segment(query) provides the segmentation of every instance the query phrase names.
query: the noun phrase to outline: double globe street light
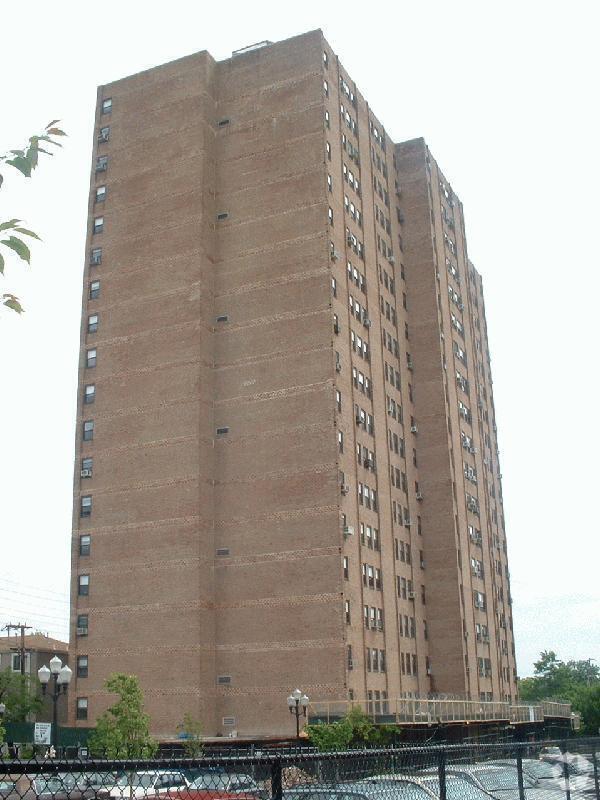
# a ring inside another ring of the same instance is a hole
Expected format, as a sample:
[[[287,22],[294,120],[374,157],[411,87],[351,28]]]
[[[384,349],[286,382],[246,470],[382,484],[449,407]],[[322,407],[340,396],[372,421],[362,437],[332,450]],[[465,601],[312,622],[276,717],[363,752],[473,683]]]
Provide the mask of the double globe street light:
[[[56,749],[58,745],[58,722],[57,703],[60,696],[65,694],[72,678],[72,671],[68,665],[63,665],[61,659],[55,656],[49,662],[49,668],[44,665],[38,671],[38,676],[42,689],[42,695],[46,697],[49,682],[52,677],[53,681],[50,694],[53,704],[53,719],[51,733],[51,744]]]
[[[296,720],[296,738],[299,738],[300,734],[300,716],[306,717],[309,700],[308,696],[298,689],[295,689],[287,699],[287,704],[291,714],[295,714]]]

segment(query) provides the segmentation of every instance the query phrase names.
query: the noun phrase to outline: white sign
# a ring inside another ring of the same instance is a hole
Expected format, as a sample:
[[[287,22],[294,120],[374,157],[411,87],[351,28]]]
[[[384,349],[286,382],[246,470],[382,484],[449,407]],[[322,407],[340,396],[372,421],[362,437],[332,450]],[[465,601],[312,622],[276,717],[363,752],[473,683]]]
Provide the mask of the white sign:
[[[51,723],[40,722],[36,722],[34,726],[34,744],[42,744],[49,745],[51,742],[51,730],[52,726]]]

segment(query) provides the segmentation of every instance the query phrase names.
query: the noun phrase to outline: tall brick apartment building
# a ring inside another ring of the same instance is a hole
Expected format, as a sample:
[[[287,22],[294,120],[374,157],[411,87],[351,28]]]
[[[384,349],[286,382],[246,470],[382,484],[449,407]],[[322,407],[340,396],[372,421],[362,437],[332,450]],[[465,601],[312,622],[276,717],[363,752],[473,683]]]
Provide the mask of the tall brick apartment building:
[[[207,735],[288,733],[293,730],[285,698],[298,685],[315,703],[341,701],[396,703],[399,698],[446,694],[481,701],[515,701],[516,677],[504,522],[482,284],[467,254],[462,206],[422,139],[395,145],[318,30],[285,41],[246,49],[218,63],[205,51],[99,88],[89,206],[88,254],[84,277],[74,509],[72,615],[72,719],[89,726],[111,701],[101,686],[113,670],[139,675],[156,736],[171,737],[186,711],[202,719]]]

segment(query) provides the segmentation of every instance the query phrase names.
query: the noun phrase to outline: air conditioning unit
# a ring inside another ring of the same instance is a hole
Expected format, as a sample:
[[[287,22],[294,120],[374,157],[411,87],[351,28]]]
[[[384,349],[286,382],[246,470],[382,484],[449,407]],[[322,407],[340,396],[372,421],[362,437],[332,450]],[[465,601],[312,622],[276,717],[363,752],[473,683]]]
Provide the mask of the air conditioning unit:
[[[373,467],[373,461],[370,459],[368,458],[364,460],[363,463],[364,468],[369,469]]]
[[[411,520],[409,519],[405,519],[403,524],[406,528],[410,528],[411,524]]]
[[[82,469],[80,473],[80,477],[83,478],[91,478],[92,476],[92,470],[90,469]]]
[[[416,499],[420,501],[422,501],[424,498],[423,494],[421,491],[417,491],[416,494]]]
[[[352,246],[352,237],[349,235],[348,235],[346,240],[348,245],[351,246]]]
[[[339,253],[335,250],[331,251],[331,260],[334,261],[338,261],[340,257]]]
[[[411,429],[410,427],[411,432],[415,434],[418,433],[418,429],[417,425],[411,425]]]
[[[388,260],[391,265],[395,265],[395,259],[392,255]]]
[[[347,495],[349,493],[350,489],[349,485],[347,484],[342,484],[341,487],[341,492],[343,495]]]
[[[409,591],[407,594],[407,598],[410,600],[415,600],[416,598],[416,593],[413,591]]]
[[[345,526],[343,529],[343,533],[345,537],[349,536],[354,534],[354,527],[352,526]]]
[[[459,310],[462,311],[464,310],[464,304],[461,302],[459,302],[458,305]]]
[[[76,630],[76,635],[79,636],[86,636],[88,633],[88,628],[82,627],[77,627]]]
[[[475,447],[471,446],[469,446],[468,450],[470,454],[476,454],[477,451]]]
[[[429,676],[433,675],[432,674],[432,670],[430,667],[426,669],[426,674]]]
[[[412,371],[413,369],[413,364],[412,360],[409,360],[407,363],[407,368]]]
[[[365,327],[370,328],[372,323],[371,324],[371,320],[367,317],[366,316],[363,320],[363,323]]]
[[[340,362],[336,362],[335,366],[336,372],[340,373],[342,369],[341,363]]]
[[[358,425],[362,424],[362,418],[360,414],[357,414],[355,420],[356,418],[356,424]]]

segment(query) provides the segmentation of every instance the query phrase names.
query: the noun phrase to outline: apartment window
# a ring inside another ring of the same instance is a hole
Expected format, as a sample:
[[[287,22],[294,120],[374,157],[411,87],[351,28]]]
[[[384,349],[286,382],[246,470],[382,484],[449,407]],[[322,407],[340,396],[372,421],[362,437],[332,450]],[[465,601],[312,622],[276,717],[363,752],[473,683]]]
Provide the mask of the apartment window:
[[[328,217],[330,225],[333,225],[334,223],[333,211],[331,207],[329,207],[328,210]]]
[[[325,79],[323,82],[323,87],[325,96],[328,97],[329,95],[329,90],[328,83]]]
[[[95,348],[86,351],[86,367],[88,368],[95,367],[97,362],[97,352]]]
[[[474,590],[473,595],[474,608],[481,610],[486,610],[486,596],[482,593]]]
[[[91,535],[83,535],[79,537],[79,556],[86,556],[90,555],[91,547]]]
[[[364,627],[368,630],[370,626],[369,619],[369,606],[364,604],[363,609],[363,617]]]
[[[352,670],[353,668],[353,659],[352,646],[348,644],[347,649],[347,666],[348,670]]]
[[[83,441],[92,441],[94,434],[94,420],[88,420],[83,422]]]
[[[221,212],[217,214],[217,220],[220,221],[227,219],[229,217],[229,213],[227,212]]]
[[[327,110],[325,110],[324,115],[325,122],[325,126],[328,130],[330,127],[330,118],[329,111]]]
[[[84,404],[92,404],[95,400],[95,384],[90,384],[85,386],[84,395]],[[93,432],[93,423],[92,425],[92,434]],[[84,437],[85,440],[85,434]]]
[[[332,179],[331,175],[328,174],[327,177],[327,185],[329,192],[332,192]]]
[[[102,113],[104,114],[111,113],[112,109],[112,98],[107,98],[102,101]]]
[[[95,193],[95,202],[97,203],[104,202],[106,196],[107,190],[105,185],[96,188]]]
[[[88,677],[88,655],[82,655],[77,657],[77,678],[84,678]]]
[[[349,578],[349,560],[347,556],[343,556],[343,574],[345,579],[348,580]]]
[[[100,128],[98,136],[98,143],[105,143],[109,141],[110,135],[110,126],[105,126]]]
[[[224,127],[230,124],[230,119],[228,118],[221,118],[223,119],[219,119],[217,123],[218,127]]]
[[[347,625],[351,625],[351,619],[350,602],[349,600],[345,600],[344,605],[344,609],[345,621]]]
[[[328,55],[326,51],[324,51],[323,54],[323,58],[324,66],[327,67],[328,67]]]
[[[81,499],[80,513],[81,517],[91,516],[92,510],[92,496],[82,496]]]
[[[102,261],[102,248],[93,248],[90,253],[90,265],[95,266],[100,265]]]
[[[336,400],[336,404],[337,408],[341,413],[342,407],[342,396],[340,391],[336,390],[335,394]]]
[[[88,334],[97,332],[98,328],[98,320],[99,318],[97,314],[93,314],[88,316],[88,323],[87,330]]]
[[[343,453],[344,447],[343,431],[338,431],[338,448],[340,453]]]
[[[21,672],[21,653],[11,653],[11,668],[13,672]],[[30,673],[30,665],[31,653],[25,653],[24,670],[26,674]]]
[[[100,292],[100,280],[96,280],[89,283],[89,299],[98,299]]]
[[[90,582],[89,575],[78,575],[78,596],[89,596],[89,584]]]
[[[216,429],[216,435],[219,436],[223,436],[229,433],[229,427],[225,426],[224,427],[220,427]]]
[[[77,697],[76,716],[76,720],[88,720],[88,698]]]
[[[88,636],[88,614],[81,614],[77,616],[76,635],[79,636]]]
[[[327,159],[330,160],[331,160],[331,146],[329,142],[326,142],[326,151]]]
[[[108,155],[97,156],[95,169],[96,173],[107,171],[108,163]]]
[[[104,223],[104,219],[101,215],[100,217],[96,217],[94,220],[93,227],[93,233],[95,234],[99,233],[103,231]]]

